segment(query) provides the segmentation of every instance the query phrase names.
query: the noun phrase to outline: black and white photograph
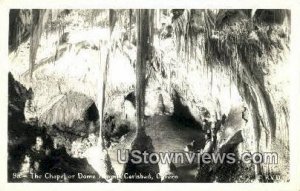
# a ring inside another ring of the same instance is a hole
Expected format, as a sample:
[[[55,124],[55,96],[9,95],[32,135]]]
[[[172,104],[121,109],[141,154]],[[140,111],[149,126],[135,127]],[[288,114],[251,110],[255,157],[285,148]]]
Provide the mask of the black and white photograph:
[[[10,8],[8,12],[7,50],[8,72],[0,74],[7,76],[7,98],[6,112],[7,125],[1,127],[7,129],[7,138],[6,142],[7,158],[5,159],[8,183],[177,183],[252,183],[289,183],[291,179],[290,131],[291,101],[291,33],[292,13],[291,9],[263,9],[259,8],[239,9],[197,9],[177,8],[171,9],[160,8],[124,9],[100,8],[89,9],[83,8],[64,8],[58,9],[46,8]]]

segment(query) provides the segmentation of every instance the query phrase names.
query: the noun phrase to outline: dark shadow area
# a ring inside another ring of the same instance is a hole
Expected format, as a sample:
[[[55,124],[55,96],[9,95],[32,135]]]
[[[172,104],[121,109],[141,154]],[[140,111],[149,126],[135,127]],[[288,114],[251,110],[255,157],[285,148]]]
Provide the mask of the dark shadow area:
[[[86,120],[96,122],[98,119],[99,121],[99,113],[97,108],[94,102],[87,110],[85,116],[85,118]]]
[[[173,119],[176,120],[181,123],[185,125],[193,126],[193,127],[201,129],[201,125],[197,122],[191,113],[188,107],[188,106],[183,105],[181,98],[178,92],[175,89],[173,96],[172,94],[172,99],[174,107],[174,112],[172,116]]]
[[[136,101],[135,92],[133,92],[135,91],[131,92],[124,97],[124,102],[126,100],[130,102],[131,102],[135,109],[136,107]]]
[[[109,148],[112,142],[116,143],[120,141],[119,140],[123,135],[127,134],[130,130],[129,126],[126,124],[118,123],[116,118],[114,115],[110,115],[106,114],[105,113],[103,126],[102,131],[102,133],[104,137],[107,149],[108,148]]]
[[[31,17],[30,10],[28,10],[22,9],[24,10],[18,9],[11,9],[9,13],[9,43],[8,41],[9,48],[9,52],[13,51],[18,48],[19,45],[24,42],[27,41],[30,35],[30,31]]]

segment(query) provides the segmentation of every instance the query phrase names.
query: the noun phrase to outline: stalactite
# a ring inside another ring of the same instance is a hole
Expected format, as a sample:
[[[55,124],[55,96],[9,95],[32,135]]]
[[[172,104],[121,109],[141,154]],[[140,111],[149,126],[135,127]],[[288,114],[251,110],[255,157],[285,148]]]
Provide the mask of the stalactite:
[[[236,83],[237,85],[237,80],[238,76],[237,78],[238,74],[238,69],[240,60],[239,59],[238,52],[236,52],[236,56],[235,65],[235,76]]]
[[[279,135],[275,134],[275,135],[278,139],[282,141],[283,139],[284,136],[285,138],[285,131],[283,127],[282,126],[282,121],[283,117],[281,113],[280,113],[278,118],[279,120],[279,124],[277,128],[278,128],[278,132],[284,132],[282,133],[277,134]]]
[[[202,65],[203,77],[205,73],[206,59],[206,53],[205,48],[206,50],[205,43],[205,38],[202,38],[202,52],[201,50],[202,55],[202,59],[203,63],[201,63]]]
[[[170,94],[171,90],[171,76],[172,72],[171,71],[171,63],[169,63],[169,78],[168,91]]]
[[[129,39],[128,37],[129,42],[132,42],[132,38],[131,40],[132,34],[132,28],[131,30],[132,24],[132,9],[129,9]]]
[[[151,58],[153,58],[154,54],[154,48],[153,43],[154,45],[154,39],[155,29],[154,22],[151,21],[154,21],[154,9],[150,9],[152,10],[149,10],[149,21],[148,19],[149,27],[149,34],[152,34],[150,35],[149,36],[149,48],[148,46],[149,52],[148,50],[149,54],[150,59]],[[151,62],[153,61],[151,60],[153,59],[149,60]]]
[[[40,10],[34,9],[33,11],[32,9],[31,31],[30,46],[29,65],[29,69],[30,79],[32,79],[32,78],[37,52],[42,34],[44,26],[43,27],[44,21],[44,19],[47,19],[48,10]]]
[[[117,19],[117,15],[116,10],[110,9],[109,12],[109,21],[110,31],[110,35],[112,33],[116,23]]]
[[[230,101],[232,97],[232,90],[231,92],[232,86],[231,88],[232,84],[232,72],[231,68],[232,68],[231,58],[229,58],[229,65],[230,63],[229,68],[229,80],[230,84],[229,82],[230,86],[229,84],[230,88],[229,89],[230,93],[229,91],[230,95]]]
[[[205,60],[206,62],[206,58],[209,62],[211,48],[210,43],[209,29],[208,25],[206,25],[207,29],[206,36],[207,47],[205,47],[207,50],[208,54],[205,54]],[[207,78],[208,78],[208,64],[210,63],[205,62]]]
[[[111,54],[111,48],[109,45],[107,48],[107,53],[106,60],[104,64],[101,63],[101,46],[99,46],[100,54],[100,61],[101,71],[101,75],[100,90],[101,91],[99,99],[99,119],[100,123],[99,142],[100,146],[104,148],[104,144],[102,141],[103,137],[102,136],[102,132],[104,116],[104,111],[106,98],[105,97],[106,89],[107,77],[107,73],[109,66]],[[116,23],[115,16],[116,12],[112,10],[109,10],[109,16],[110,34],[110,40],[111,42],[111,37],[115,23]]]
[[[213,86],[213,67],[211,63],[210,68],[211,77],[210,82],[210,93],[212,96]]]
[[[22,41],[21,37],[22,39],[21,27],[18,25],[17,24],[16,40],[17,38],[16,43],[16,47],[18,51],[19,49],[18,48]]]
[[[260,136],[261,138],[260,131],[260,123],[258,118],[259,112],[258,106],[257,104],[257,100],[254,100],[255,98],[254,92],[252,92],[250,96],[250,103],[254,111],[252,112],[251,112],[253,116],[251,117],[253,118],[252,121],[254,125],[253,125],[255,136],[255,148],[254,152],[260,152],[260,147],[259,149],[260,141]],[[255,174],[257,179],[260,179],[261,171],[261,165],[262,164],[259,163],[255,164]],[[250,91],[251,93],[251,90]]]
[[[209,79],[209,64],[210,63],[206,63],[206,78]],[[209,60],[207,61],[209,62]]]
[[[61,33],[61,24],[59,20],[58,30],[57,35],[58,35],[58,39],[55,47],[55,57],[53,63],[54,61],[54,65],[55,63],[58,58],[59,49],[60,39],[62,34]]]

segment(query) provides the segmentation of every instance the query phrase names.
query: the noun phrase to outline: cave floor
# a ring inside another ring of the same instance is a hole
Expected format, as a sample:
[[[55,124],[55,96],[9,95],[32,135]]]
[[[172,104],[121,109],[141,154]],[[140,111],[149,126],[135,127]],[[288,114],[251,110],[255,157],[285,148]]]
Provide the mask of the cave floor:
[[[196,147],[203,148],[204,144],[204,134],[201,130],[196,128],[191,125],[180,122],[170,116],[153,116],[155,117],[148,118],[145,123],[146,129],[146,134],[151,137],[154,148],[156,153],[163,152],[184,152],[184,147],[195,139],[196,143]],[[114,145],[108,150],[112,164],[115,170],[117,175],[122,175],[123,165],[119,164],[117,160],[117,149],[130,149],[133,140],[135,136],[135,132],[131,131],[126,135],[125,139]],[[184,177],[188,180],[180,180],[186,182],[194,182],[193,178],[196,171],[197,166],[193,165],[187,164],[187,160],[186,163],[176,164],[175,165],[178,169],[178,173],[183,174],[178,177]]]
[[[188,144],[195,140],[197,149],[203,148],[205,143],[204,134],[202,130],[188,123],[183,120],[179,121],[175,118],[171,116],[163,115],[157,115],[146,119],[145,124],[146,134],[151,137],[154,148],[156,153],[163,152],[184,152],[184,147]],[[117,174],[122,175],[123,165],[118,164],[117,157],[117,150],[130,149],[135,136],[135,131],[130,131],[123,140],[118,143],[113,145],[108,151],[111,159],[112,164]],[[242,127],[241,107],[232,110],[227,119],[225,126],[225,130],[222,136],[225,139],[229,138],[237,131]],[[178,174],[181,182],[196,182],[195,176],[197,172],[197,164],[190,164],[186,161],[183,163],[174,163],[177,169]]]
[[[146,122],[146,133],[152,138],[152,142],[156,152],[184,152],[184,147],[188,144],[195,140],[197,148],[203,148],[205,142],[204,138],[204,134],[200,129],[189,124],[185,124],[176,120],[172,117],[168,116],[155,116],[151,118]],[[180,164],[174,164],[177,166]]]

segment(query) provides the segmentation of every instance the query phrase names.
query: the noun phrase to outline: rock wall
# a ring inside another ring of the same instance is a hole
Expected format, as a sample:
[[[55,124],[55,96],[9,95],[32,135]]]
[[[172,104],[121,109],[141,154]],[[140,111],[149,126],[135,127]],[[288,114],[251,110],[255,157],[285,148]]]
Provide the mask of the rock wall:
[[[250,10],[236,11],[221,10],[215,12],[208,10],[209,14],[204,15],[205,9],[198,12],[182,13],[180,19],[174,20],[175,35],[170,41],[170,47],[177,47],[177,51],[171,48],[163,54],[161,75],[164,80],[164,86],[170,94],[175,89],[195,119],[200,122],[204,117],[201,113],[201,108],[206,108],[213,118],[223,114],[228,115],[234,107],[240,105],[249,111],[249,122],[241,127],[244,141],[240,151],[263,152],[278,151],[280,164],[272,169],[266,165],[262,165],[262,169],[258,170],[264,174],[275,173],[287,168],[289,147],[288,123],[289,119],[288,113],[289,103],[289,83],[288,72],[289,68],[290,18],[288,10],[279,10],[257,11],[252,18]],[[288,175],[283,178],[288,180]],[[164,46],[161,51],[165,50]]]

